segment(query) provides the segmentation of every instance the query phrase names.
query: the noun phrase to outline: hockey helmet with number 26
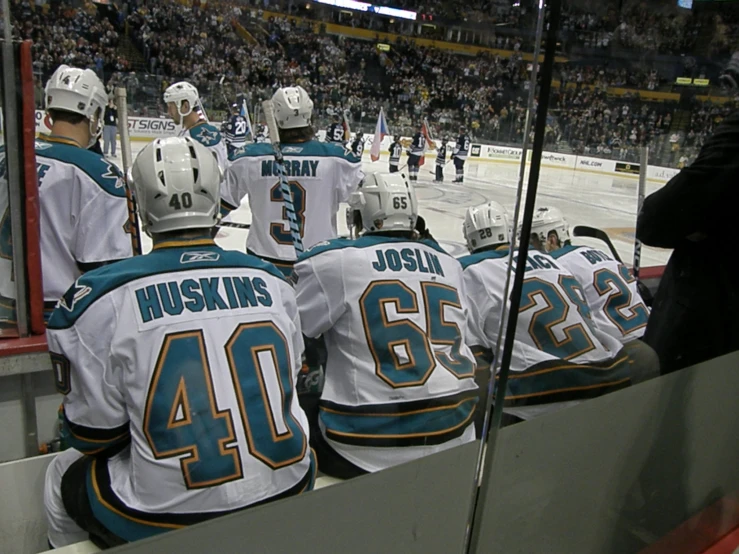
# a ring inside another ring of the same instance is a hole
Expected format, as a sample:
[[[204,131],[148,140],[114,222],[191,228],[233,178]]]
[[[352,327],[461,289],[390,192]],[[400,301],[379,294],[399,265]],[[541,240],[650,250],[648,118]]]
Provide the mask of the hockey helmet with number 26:
[[[189,137],[171,137],[154,140],[139,153],[130,171],[129,181],[133,186],[138,205],[142,228],[148,234],[181,230],[213,227],[217,222],[220,206],[220,184],[222,173],[213,152]]]
[[[310,125],[312,116],[313,103],[308,94],[302,86],[280,88],[276,91],[271,100],[274,107],[275,120],[279,129],[290,129],[306,127]]]
[[[61,64],[56,70],[48,81],[45,88],[45,96],[46,110],[56,110],[80,114],[89,120],[90,140],[87,148],[93,145],[102,132],[104,123],[103,118],[103,111],[108,102],[108,97],[104,85],[92,70],[76,68]],[[97,121],[93,121],[97,114]]]
[[[467,208],[463,225],[463,233],[468,249],[472,252],[485,247],[510,243],[510,223],[508,214],[504,207],[494,200],[477,206]]]
[[[367,174],[360,186],[350,197],[349,204],[352,209],[360,213],[364,231],[368,233],[382,231],[414,231],[418,214],[418,205],[414,187],[401,173],[384,174],[377,172]]]

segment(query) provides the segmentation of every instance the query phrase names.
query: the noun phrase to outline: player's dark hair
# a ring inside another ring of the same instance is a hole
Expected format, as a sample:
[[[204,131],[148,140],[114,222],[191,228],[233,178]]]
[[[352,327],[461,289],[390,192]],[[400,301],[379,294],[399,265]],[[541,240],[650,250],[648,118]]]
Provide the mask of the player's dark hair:
[[[48,112],[53,122],[63,122],[75,125],[85,122],[87,118],[81,114],[62,110],[54,109],[49,109]]]
[[[280,129],[279,131],[281,143],[298,143],[307,142],[313,139],[315,134],[313,127],[309,125],[308,126],[291,129]]]

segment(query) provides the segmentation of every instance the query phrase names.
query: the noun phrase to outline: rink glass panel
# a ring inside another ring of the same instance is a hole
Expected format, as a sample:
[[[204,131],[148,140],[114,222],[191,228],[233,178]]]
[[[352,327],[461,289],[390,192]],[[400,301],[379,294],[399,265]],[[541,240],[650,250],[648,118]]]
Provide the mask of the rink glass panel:
[[[16,313],[16,291],[14,269],[14,255],[12,241],[11,217],[8,175],[6,159],[6,132],[5,101],[6,97],[5,80],[0,78],[0,338],[13,338],[19,335]],[[2,57],[0,55],[0,76],[4,66]]]

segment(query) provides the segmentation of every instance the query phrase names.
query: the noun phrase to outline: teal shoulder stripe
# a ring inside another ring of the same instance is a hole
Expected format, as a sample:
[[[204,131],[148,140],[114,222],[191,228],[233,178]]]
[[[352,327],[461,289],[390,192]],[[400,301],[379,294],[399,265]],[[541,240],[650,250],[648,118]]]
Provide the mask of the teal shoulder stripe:
[[[357,156],[349,149],[337,144],[320,142],[315,140],[304,143],[282,144],[281,147],[282,154],[286,157],[328,157],[339,158],[351,163],[356,164],[361,163],[361,157]],[[233,155],[233,161],[243,158],[273,156],[273,146],[269,143],[255,143],[246,145],[245,147],[236,151]]]
[[[579,245],[567,245],[555,251],[548,253],[552,258],[557,259],[565,255],[575,251],[579,249],[584,249],[589,247]]]
[[[493,250],[476,253],[461,257],[459,260],[462,266],[463,270],[471,266],[487,260],[492,260],[504,258],[509,255],[509,249],[504,250]]]
[[[187,247],[156,250],[146,255],[133,257],[90,271],[78,279],[63,296],[48,323],[49,329],[63,329],[71,327],[82,314],[98,300],[119,287],[136,280],[165,273],[175,273],[212,268],[249,268],[264,271],[287,283],[286,278],[275,266],[256,257],[235,251],[224,250],[218,247],[210,246],[199,248]]]
[[[330,251],[353,247],[355,248],[362,247],[357,244],[362,239],[356,239],[354,240],[341,238],[337,238],[328,241],[324,241],[317,243],[302,253],[297,260],[298,263],[322,253]]]
[[[36,140],[35,151],[37,158],[46,158],[75,166],[86,174],[107,193],[116,197],[126,197],[126,192],[120,169],[97,153],[67,144],[49,142],[42,140]]]
[[[410,239],[402,237],[383,236],[370,234],[366,234],[356,239],[351,239],[339,238],[318,243],[307,250],[299,257],[298,262],[303,261],[316,255],[329,251],[337,250],[345,248],[370,248],[386,244],[415,242]],[[444,255],[451,257],[434,239],[425,239],[416,242],[431,248]]]
[[[210,124],[204,123],[191,128],[188,132],[191,137],[198,142],[207,147],[213,147],[220,143],[222,138],[218,129]]]

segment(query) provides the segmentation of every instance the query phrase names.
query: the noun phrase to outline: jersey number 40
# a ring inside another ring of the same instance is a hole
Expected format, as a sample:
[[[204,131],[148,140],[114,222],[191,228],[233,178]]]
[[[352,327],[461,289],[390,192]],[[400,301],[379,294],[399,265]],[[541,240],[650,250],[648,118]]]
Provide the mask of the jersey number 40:
[[[235,443],[234,418],[232,411],[219,409],[203,330],[166,334],[150,384],[143,421],[144,434],[156,460],[179,456],[184,482],[188,489],[211,487],[243,478],[241,453]],[[290,375],[291,360],[287,339],[273,323],[264,321],[239,325],[224,346],[231,381],[238,408],[237,418],[242,426],[249,453],[274,470],[301,461],[306,454],[307,444],[305,435],[290,411],[293,392]]]

